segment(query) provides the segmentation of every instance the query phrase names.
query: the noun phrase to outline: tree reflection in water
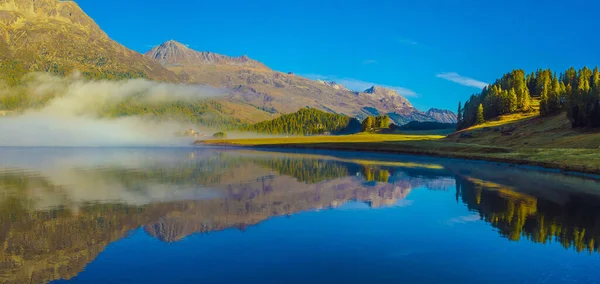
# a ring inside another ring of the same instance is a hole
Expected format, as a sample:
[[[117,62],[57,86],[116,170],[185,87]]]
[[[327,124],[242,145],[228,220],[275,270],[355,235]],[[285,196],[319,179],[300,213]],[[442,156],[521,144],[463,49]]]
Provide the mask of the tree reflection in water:
[[[451,190],[456,187],[456,198],[497,230],[502,236],[514,241],[525,239],[538,243],[560,242],[566,249],[573,248],[579,252],[597,252],[600,241],[600,198],[588,192],[573,192],[572,188],[594,188],[598,182],[552,174],[532,172],[521,176],[528,177],[536,176],[536,184],[527,184],[533,179],[516,180],[514,171],[504,170],[511,178],[498,175],[499,168],[442,160],[408,163],[350,159],[337,155],[330,156],[263,152],[211,151],[193,154],[170,153],[133,165],[109,159],[98,165],[67,164],[49,171],[43,167],[8,167],[0,173],[0,241],[2,248],[0,259],[0,282],[8,283],[43,282],[74,277],[110,243],[125,237],[134,229],[141,227],[150,235],[164,242],[176,242],[192,234],[212,232],[230,228],[245,229],[270,218],[313,209],[334,208],[352,200],[364,202],[374,208],[393,205],[406,198],[413,189]],[[122,161],[131,161],[134,157],[124,154]]]

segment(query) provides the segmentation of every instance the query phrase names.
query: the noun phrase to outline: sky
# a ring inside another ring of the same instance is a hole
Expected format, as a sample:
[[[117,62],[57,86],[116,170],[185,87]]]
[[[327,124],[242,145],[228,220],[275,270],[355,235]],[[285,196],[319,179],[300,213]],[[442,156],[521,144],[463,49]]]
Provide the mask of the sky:
[[[354,89],[365,89],[374,84],[395,88],[418,108],[425,109],[432,107],[455,110],[459,101],[465,101],[469,96],[513,69],[524,69],[527,73],[543,67],[561,71],[570,67],[595,66],[600,63],[600,38],[595,28],[600,4],[593,0],[506,0],[502,1],[462,0],[445,1],[421,0],[417,1],[393,0],[386,1],[372,0],[181,0],[174,2],[151,0],[78,0],[79,5],[115,40],[128,47],[142,53],[154,46],[171,39],[181,42],[198,51],[209,51],[232,56],[247,55],[264,63],[275,70],[294,73],[316,79],[332,80]]]

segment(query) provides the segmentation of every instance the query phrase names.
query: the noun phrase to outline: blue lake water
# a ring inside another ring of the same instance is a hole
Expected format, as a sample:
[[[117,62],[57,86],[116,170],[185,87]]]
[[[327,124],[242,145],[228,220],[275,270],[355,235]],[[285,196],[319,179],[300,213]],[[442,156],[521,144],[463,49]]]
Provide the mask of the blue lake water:
[[[553,172],[480,162],[397,155],[323,151],[265,151],[192,148],[0,148],[0,283],[412,283],[600,283],[600,181],[590,177],[571,176]]]

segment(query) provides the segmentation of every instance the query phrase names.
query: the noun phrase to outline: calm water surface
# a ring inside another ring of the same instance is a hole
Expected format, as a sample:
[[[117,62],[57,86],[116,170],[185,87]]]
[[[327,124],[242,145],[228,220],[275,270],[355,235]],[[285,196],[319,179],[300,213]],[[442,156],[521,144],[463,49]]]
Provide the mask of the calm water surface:
[[[314,151],[290,152],[180,148],[134,149],[0,148],[0,283],[357,283],[600,283],[600,182],[593,179],[487,163],[405,156]]]

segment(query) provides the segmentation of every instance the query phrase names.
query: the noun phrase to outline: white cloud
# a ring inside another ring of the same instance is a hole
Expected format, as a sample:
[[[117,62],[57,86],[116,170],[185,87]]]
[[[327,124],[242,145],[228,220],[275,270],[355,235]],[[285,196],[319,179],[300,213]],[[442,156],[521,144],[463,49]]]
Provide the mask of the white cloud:
[[[465,86],[478,88],[482,89],[490,84],[485,82],[479,81],[475,79],[459,75],[458,73],[454,72],[448,72],[446,73],[441,73],[436,75],[436,77],[440,78],[460,84]]]
[[[398,38],[395,40],[399,43],[409,45],[419,45],[419,43],[413,40],[406,38]]]
[[[351,90],[358,91],[363,91],[372,87],[373,86],[378,86],[387,88],[392,89],[396,91],[401,95],[405,97],[420,97],[415,91],[403,87],[397,86],[393,86],[360,80],[356,79],[348,78],[342,78],[335,76],[329,76],[314,74],[306,74],[304,75],[300,75],[311,79],[316,80],[333,81],[339,84],[343,85],[347,88]]]

